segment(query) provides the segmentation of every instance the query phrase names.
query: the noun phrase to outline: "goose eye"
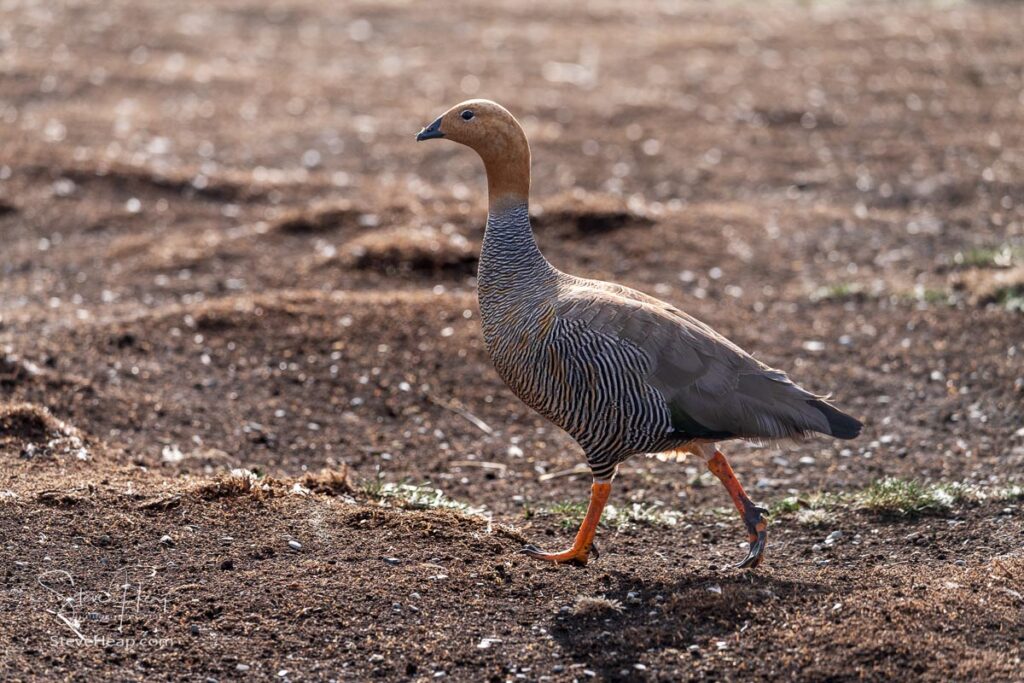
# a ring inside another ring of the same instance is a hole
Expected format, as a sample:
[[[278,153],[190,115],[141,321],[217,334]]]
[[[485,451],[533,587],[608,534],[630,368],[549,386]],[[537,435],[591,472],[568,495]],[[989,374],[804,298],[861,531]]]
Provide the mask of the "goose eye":
[[[470,120],[474,117],[474,113],[470,110],[464,110],[461,114],[461,118],[466,121]]]

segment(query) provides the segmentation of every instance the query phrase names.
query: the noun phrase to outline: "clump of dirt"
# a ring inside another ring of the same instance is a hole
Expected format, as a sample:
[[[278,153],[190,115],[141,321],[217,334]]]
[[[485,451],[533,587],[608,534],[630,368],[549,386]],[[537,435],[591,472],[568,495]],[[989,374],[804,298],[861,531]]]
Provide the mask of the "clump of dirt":
[[[212,480],[197,487],[194,492],[198,497],[204,500],[211,500],[248,497],[258,501],[263,501],[282,494],[285,486],[279,481],[270,477],[261,477],[254,472],[243,469],[236,469],[227,474],[219,476]]]
[[[87,498],[81,495],[79,491],[67,489],[53,489],[39,492],[34,499],[38,502],[51,507],[72,507],[80,505],[86,502]]]
[[[315,474],[309,473],[303,476],[298,483],[313,493],[332,496],[345,495],[354,493],[356,488],[351,475],[351,471],[348,465],[344,464],[339,469],[324,469]]]
[[[620,601],[600,596],[578,595],[572,608],[572,613],[577,616],[582,617],[603,617],[614,616],[614,614],[621,614],[624,610],[624,606]]]
[[[78,184],[103,183],[114,186],[121,190],[138,191],[154,190],[218,201],[236,201],[256,198],[263,194],[263,189],[253,185],[247,175],[240,172],[222,171],[215,176],[208,175],[197,168],[180,167],[176,168],[154,169],[121,163],[107,163],[95,166],[82,165],[63,169],[62,176]]]
[[[291,210],[285,213],[273,226],[275,230],[286,234],[303,235],[329,232],[345,228],[371,227],[377,224],[378,220],[375,214],[362,210],[346,200],[326,202],[311,207]]]
[[[0,404],[0,445],[5,441],[14,441],[36,443],[46,442],[48,439],[71,435],[73,430],[67,425],[56,418],[44,407],[28,403],[17,403],[13,404]]]
[[[810,112],[802,109],[782,108],[754,108],[753,113],[753,120],[763,125],[774,127],[809,127],[818,129],[834,127],[841,124],[842,118],[832,114],[817,112],[819,113]]]
[[[23,382],[33,375],[37,373],[32,366],[27,365],[18,358],[8,355],[0,356],[0,387],[11,387]]]
[[[149,239],[145,246],[147,252],[138,265],[140,270],[153,270],[157,271],[168,270],[194,269],[213,262],[226,262],[238,259],[240,255],[238,246],[232,244],[230,239],[221,231],[210,230],[198,235],[168,235],[156,240]],[[118,244],[118,249],[131,249],[130,241],[127,247],[122,243]]]
[[[460,275],[473,273],[477,262],[477,248],[458,232],[441,230],[431,227],[389,229],[367,233],[348,243],[349,261],[352,267],[363,270],[384,270],[388,272],[420,272],[429,274],[444,273]]]
[[[558,195],[543,203],[541,209],[531,218],[535,229],[544,229],[568,226],[578,235],[589,235],[605,233],[628,227],[649,226],[655,223],[651,218],[630,208],[623,198],[606,195],[574,191]]]

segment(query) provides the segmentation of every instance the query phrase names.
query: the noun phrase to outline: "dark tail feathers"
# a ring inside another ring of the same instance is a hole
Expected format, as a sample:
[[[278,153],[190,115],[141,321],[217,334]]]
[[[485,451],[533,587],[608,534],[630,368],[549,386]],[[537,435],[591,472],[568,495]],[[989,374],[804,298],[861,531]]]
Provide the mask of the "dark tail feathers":
[[[807,402],[822,413],[828,422],[832,437],[833,436],[840,439],[852,439],[856,437],[860,434],[863,424],[855,418],[842,412],[823,400],[812,400]]]

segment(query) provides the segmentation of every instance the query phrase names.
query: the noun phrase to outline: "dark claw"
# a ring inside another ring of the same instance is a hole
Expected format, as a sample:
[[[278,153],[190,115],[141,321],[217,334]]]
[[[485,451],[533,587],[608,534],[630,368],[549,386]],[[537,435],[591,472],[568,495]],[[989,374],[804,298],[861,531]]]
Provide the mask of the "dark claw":
[[[518,552],[532,556],[540,555],[545,554],[543,550],[536,546],[531,544],[527,544]]]
[[[763,516],[768,514],[768,510],[760,506],[750,505],[744,515],[744,522],[749,535],[754,539],[750,543],[747,557],[735,566],[739,568],[755,568],[760,564],[767,542],[767,535],[766,531],[767,523]]]
[[[766,545],[767,537],[767,532],[764,530],[757,532],[757,537],[755,541],[751,543],[746,558],[734,566],[737,568],[756,568],[761,562]]]
[[[590,552],[592,559],[598,559],[600,556],[596,543],[592,542],[590,548]]]

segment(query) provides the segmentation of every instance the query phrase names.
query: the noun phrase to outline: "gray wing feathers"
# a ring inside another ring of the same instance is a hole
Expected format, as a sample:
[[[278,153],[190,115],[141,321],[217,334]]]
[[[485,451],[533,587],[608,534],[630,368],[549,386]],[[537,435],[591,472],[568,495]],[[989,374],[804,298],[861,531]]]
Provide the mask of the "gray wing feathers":
[[[565,293],[556,309],[558,315],[587,324],[589,328],[614,339],[640,347],[652,361],[646,382],[657,389],[664,398],[674,418],[685,424],[696,423],[710,431],[757,439],[775,439],[799,436],[809,432],[831,433],[829,422],[823,413],[807,402],[822,398],[797,386],[782,372],[764,365],[706,325],[662,301],[627,288],[594,281],[580,281]]]

